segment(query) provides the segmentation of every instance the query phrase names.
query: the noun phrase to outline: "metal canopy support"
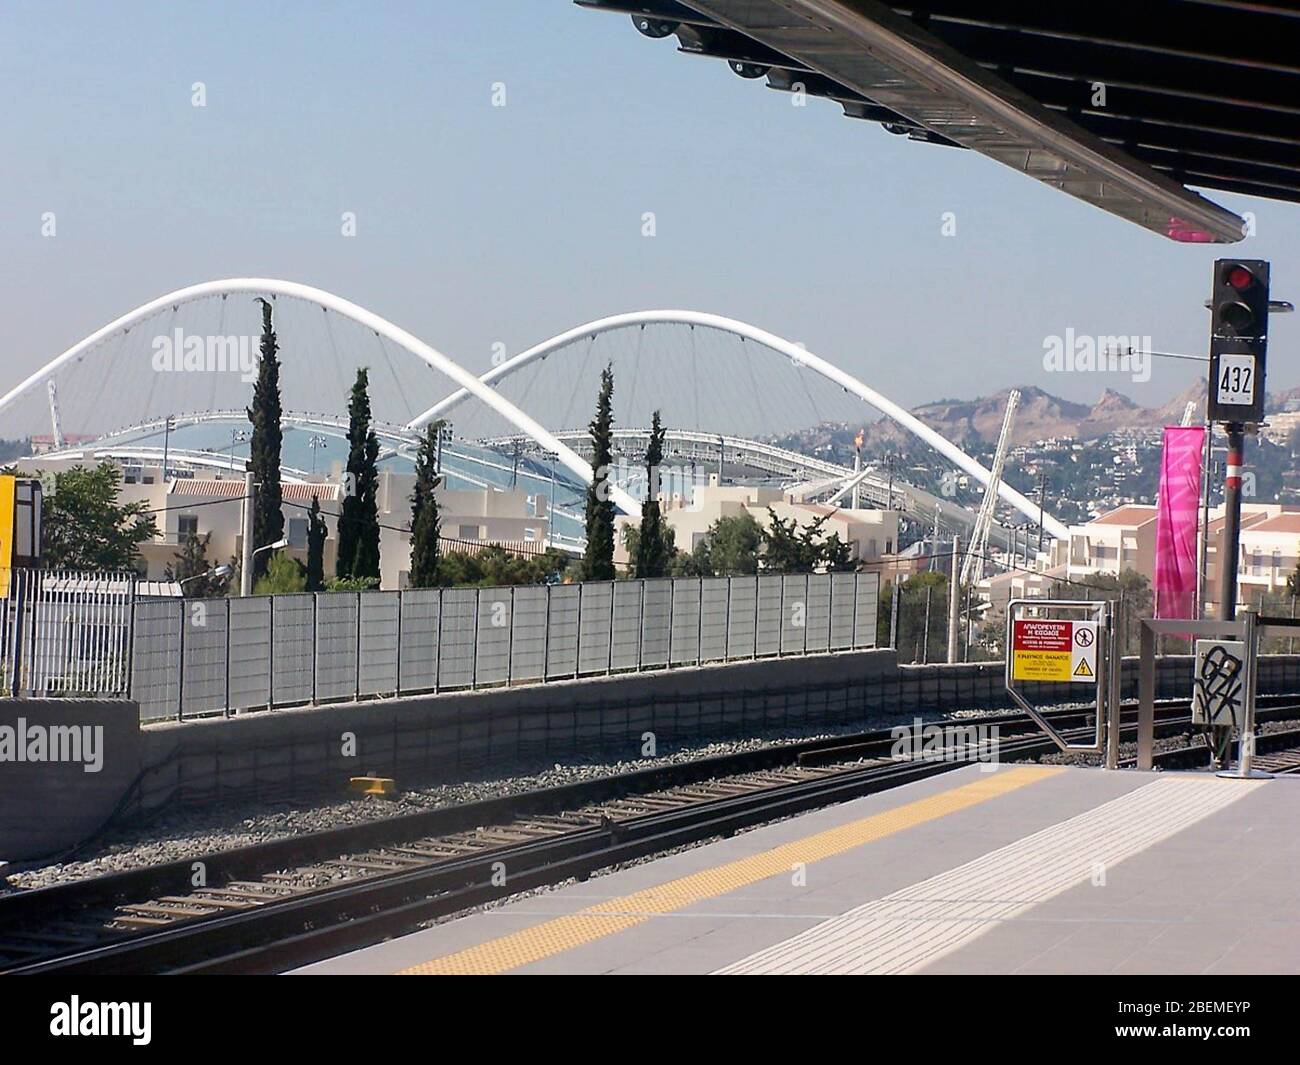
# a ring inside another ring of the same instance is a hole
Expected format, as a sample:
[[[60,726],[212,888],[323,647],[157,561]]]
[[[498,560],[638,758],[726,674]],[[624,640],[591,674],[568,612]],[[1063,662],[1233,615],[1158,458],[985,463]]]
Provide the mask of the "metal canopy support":
[[[905,117],[942,140],[966,146],[1061,191],[1176,241],[1232,243],[1243,239],[1244,220],[1047,107],[877,0],[702,0],[681,0],[682,6],[697,11],[861,95],[870,102]]]

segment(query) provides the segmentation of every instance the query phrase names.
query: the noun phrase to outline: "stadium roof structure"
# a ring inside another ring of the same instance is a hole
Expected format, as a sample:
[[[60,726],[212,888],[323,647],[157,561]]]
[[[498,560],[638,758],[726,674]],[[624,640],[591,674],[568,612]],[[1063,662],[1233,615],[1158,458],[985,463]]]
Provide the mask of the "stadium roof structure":
[[[832,99],[850,116],[879,122],[887,131],[923,142],[969,148],[1102,209],[1177,241],[1232,243],[1244,235],[1243,220],[1186,185],[1300,203],[1300,3],[1277,0],[1091,0],[1073,3],[1027,3],[1022,0],[931,0],[910,5],[859,0],[574,0],[581,7],[630,14],[639,32],[654,39],[676,34],[683,52],[724,59],[741,77],[766,80],[769,87]]]

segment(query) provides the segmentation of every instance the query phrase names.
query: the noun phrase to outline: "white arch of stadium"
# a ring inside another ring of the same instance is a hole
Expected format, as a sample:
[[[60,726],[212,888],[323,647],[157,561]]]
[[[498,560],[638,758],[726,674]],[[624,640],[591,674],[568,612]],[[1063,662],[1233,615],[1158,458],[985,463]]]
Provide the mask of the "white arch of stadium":
[[[339,296],[305,284],[269,278],[236,278],[205,282],[177,290],[137,307],[74,345],[0,397],[0,411],[41,384],[61,368],[106,339],[126,331],[164,309],[211,297],[238,294],[282,296],[308,301],[350,319],[384,337],[448,377],[467,395],[471,394],[542,447],[554,453],[564,466],[588,485],[595,479],[590,465],[535,420],[453,360],[395,324]],[[610,499],[629,515],[640,516],[640,502],[617,485],[609,484]]]
[[[488,389],[510,374],[581,339],[624,328],[660,323],[707,327],[732,334],[782,354],[798,366],[804,366],[867,403],[917,437],[983,485],[989,484],[991,472],[939,433],[865,383],[809,351],[781,337],[747,323],[706,312],[667,309],[630,312],[606,317],[573,328],[510,357],[475,380]],[[406,428],[417,429],[445,415],[471,395],[481,398],[480,392],[463,385],[410,421]],[[1039,506],[1002,480],[997,487],[1001,499],[1035,522],[1039,521]],[[1058,539],[1068,539],[1068,528],[1057,519],[1044,513],[1042,519],[1045,531]]]
[[[631,326],[666,323],[708,327],[733,334],[784,355],[797,366],[805,366],[891,418],[984,485],[990,481],[990,472],[950,441],[869,386],[812,353],[776,335],[741,321],[703,312],[676,310],[653,310],[614,315],[578,326],[528,349],[478,377],[447,356],[391,322],[339,296],[305,284],[269,278],[234,278],[201,283],[177,290],[137,307],[74,345],[0,397],[0,412],[94,346],[169,307],[217,296],[236,294],[283,296],[305,300],[342,315],[375,332],[452,379],[459,388],[402,427],[414,432],[473,395],[557,459],[583,482],[589,484],[595,479],[590,465],[566,443],[496,391],[494,385],[499,379],[580,339]],[[1038,507],[1005,482],[998,484],[1001,498],[1032,520],[1038,521]],[[640,516],[640,502],[612,482],[609,488],[611,500],[629,515]],[[1069,535],[1059,519],[1043,514],[1043,529],[1059,539]]]

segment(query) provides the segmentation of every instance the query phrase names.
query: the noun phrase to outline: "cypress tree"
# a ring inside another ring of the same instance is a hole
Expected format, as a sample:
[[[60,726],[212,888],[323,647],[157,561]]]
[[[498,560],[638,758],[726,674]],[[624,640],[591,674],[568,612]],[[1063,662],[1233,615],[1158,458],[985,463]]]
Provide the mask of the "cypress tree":
[[[339,578],[379,578],[380,561],[377,504],[378,473],[376,467],[379,445],[372,427],[371,407],[368,392],[368,370],[359,367],[349,402],[349,450],[338,534],[338,554],[336,573]]]
[[[416,466],[416,478],[412,498],[412,550],[410,570],[410,586],[416,588],[437,587],[439,580],[441,563],[439,542],[440,534],[440,515],[435,490],[440,478],[437,468],[437,439],[444,423],[440,420],[429,425],[419,447]]]
[[[314,494],[309,514],[308,549],[306,572],[306,591],[311,592],[323,591],[325,587],[324,570],[324,548],[327,537],[327,526],[321,515],[318,495]]]
[[[657,409],[653,414],[649,444],[646,451],[647,497],[643,505],[634,569],[638,578],[659,578],[667,575],[670,555],[672,530],[663,521],[659,496],[659,466],[662,461],[665,431],[661,423],[660,413]]]
[[[280,472],[282,441],[280,375],[277,338],[273,328],[271,303],[259,297],[263,318],[258,375],[254,388],[252,406],[246,410],[251,426],[249,469],[253,472],[256,486],[253,519],[254,549],[280,540],[284,533]],[[260,552],[253,557],[254,580],[265,574],[271,552]]]
[[[586,546],[583,562],[583,576],[585,580],[613,580],[615,576],[614,561],[614,529],[615,507],[610,495],[613,474],[612,465],[612,397],[614,384],[611,364],[607,365],[602,374],[596,414],[589,426],[593,449],[593,483],[588,487],[585,512]]]

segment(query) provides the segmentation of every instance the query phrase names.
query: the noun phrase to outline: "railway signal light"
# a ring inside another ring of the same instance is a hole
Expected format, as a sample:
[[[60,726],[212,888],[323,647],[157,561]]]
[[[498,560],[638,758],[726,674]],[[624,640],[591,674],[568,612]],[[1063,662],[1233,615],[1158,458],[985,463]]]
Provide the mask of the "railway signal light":
[[[1210,378],[1209,383],[1208,412],[1210,421],[1244,424],[1258,423],[1264,419],[1265,371],[1269,308],[1269,262],[1261,260],[1222,259],[1215,262],[1211,301]]]

